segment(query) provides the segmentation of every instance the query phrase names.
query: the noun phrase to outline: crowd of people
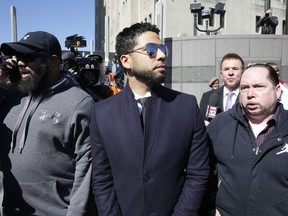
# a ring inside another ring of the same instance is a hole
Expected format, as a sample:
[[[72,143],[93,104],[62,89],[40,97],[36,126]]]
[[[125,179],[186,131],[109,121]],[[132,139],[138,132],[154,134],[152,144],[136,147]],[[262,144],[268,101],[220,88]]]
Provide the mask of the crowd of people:
[[[81,57],[78,51],[73,47],[71,47],[71,51],[62,53],[62,60],[61,69],[68,71],[72,73],[83,90],[84,90],[91,95],[95,102],[105,99],[119,92],[123,89],[124,85],[125,78],[124,74],[120,69],[118,65],[117,61],[114,56],[111,62],[112,62],[112,66],[110,68],[106,62],[103,66],[103,58],[99,55],[95,54],[91,54],[84,57]],[[112,73],[111,68],[113,71]]]
[[[1,122],[0,169],[0,201],[2,205],[0,216],[94,216],[98,215],[133,216],[166,216],[170,215],[185,216],[244,216],[260,215],[283,216],[288,215],[287,203],[288,175],[286,171],[288,147],[288,113],[283,105],[287,99],[282,98],[285,84],[280,78],[279,68],[271,63],[263,64],[252,64],[245,68],[244,60],[237,53],[226,53],[220,63],[220,78],[214,76],[209,83],[211,90],[204,93],[198,106],[195,96],[173,90],[161,85],[165,81],[166,71],[167,47],[161,41],[158,27],[149,23],[136,23],[123,29],[116,37],[116,48],[117,58],[113,59],[112,67],[101,66],[101,58],[97,63],[85,65],[84,70],[89,92],[74,73],[75,67],[63,66],[63,59],[75,60],[71,53],[63,56],[58,39],[50,33],[41,31],[29,32],[18,42],[2,43],[0,48],[5,57],[0,68],[0,114]],[[99,99],[99,94],[93,87],[106,82],[115,86],[116,79],[113,72],[117,66],[125,73],[127,80],[125,87],[108,97]],[[96,100],[91,90],[95,90],[98,99]],[[92,76],[97,69],[98,79]],[[100,77],[106,80],[99,82]]]

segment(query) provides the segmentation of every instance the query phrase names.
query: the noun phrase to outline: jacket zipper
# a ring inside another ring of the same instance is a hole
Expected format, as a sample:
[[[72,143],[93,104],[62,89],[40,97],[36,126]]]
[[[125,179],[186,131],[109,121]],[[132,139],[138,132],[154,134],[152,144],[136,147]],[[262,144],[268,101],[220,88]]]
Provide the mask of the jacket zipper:
[[[218,180],[217,188],[219,188],[221,184],[222,181],[220,177]]]
[[[259,152],[259,146],[257,146],[255,150],[255,155],[257,156]]]

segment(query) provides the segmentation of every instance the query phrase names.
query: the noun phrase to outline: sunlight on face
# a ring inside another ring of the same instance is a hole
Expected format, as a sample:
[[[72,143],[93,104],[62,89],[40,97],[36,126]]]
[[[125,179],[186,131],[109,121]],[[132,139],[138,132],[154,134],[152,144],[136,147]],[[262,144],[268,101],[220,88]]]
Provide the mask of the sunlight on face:
[[[240,88],[240,102],[247,116],[251,118],[265,118],[274,113],[277,102],[281,94],[281,90],[279,84],[275,87],[272,82],[269,78],[267,69],[262,67],[254,67],[252,68],[248,68],[243,74],[241,79]]]
[[[242,64],[240,60],[236,59],[227,59],[223,61],[221,68],[221,77],[223,81],[225,86],[231,91],[232,91],[238,87],[239,85],[242,73]]]
[[[129,54],[131,57],[132,62],[131,63],[131,75],[135,77],[138,80],[144,83],[148,86],[153,86],[153,85],[162,83],[165,81],[166,71],[166,66],[165,62],[166,60],[166,56],[159,48],[155,57],[149,57],[145,51],[145,50],[138,52],[134,52]],[[146,46],[144,44],[150,43],[161,44],[161,40],[157,34],[153,32],[144,32],[138,39],[138,44],[135,49]]]

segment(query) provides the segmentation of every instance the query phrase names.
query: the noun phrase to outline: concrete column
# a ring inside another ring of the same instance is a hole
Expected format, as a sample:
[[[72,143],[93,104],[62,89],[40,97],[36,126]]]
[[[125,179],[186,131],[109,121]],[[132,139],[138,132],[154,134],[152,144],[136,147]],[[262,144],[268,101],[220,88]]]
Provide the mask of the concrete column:
[[[105,54],[104,63],[107,63],[108,65],[109,59],[109,37],[110,39],[109,32],[109,16],[106,15],[105,18],[105,35],[104,50]]]
[[[157,1],[159,2],[156,2],[155,7],[155,23],[159,29],[160,31],[159,35],[161,40],[163,39],[163,4],[161,0]]]
[[[269,9],[271,8],[271,0],[265,0],[265,3],[264,12]]]
[[[17,42],[17,22],[16,13],[16,9],[14,5],[13,4],[10,8],[10,12],[11,24],[11,41],[13,42]]]
[[[288,0],[286,0],[286,11],[285,26],[285,30],[284,34],[287,35],[288,35]]]

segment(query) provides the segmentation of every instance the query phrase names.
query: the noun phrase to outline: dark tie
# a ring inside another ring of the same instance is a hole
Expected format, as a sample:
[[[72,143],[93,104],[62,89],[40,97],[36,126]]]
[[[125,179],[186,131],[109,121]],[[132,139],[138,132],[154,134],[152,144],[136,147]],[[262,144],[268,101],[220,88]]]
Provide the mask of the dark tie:
[[[146,115],[146,106],[148,97],[143,97],[145,98],[139,98],[138,100],[142,107],[142,110],[140,114],[141,118],[142,126],[144,130]]]

